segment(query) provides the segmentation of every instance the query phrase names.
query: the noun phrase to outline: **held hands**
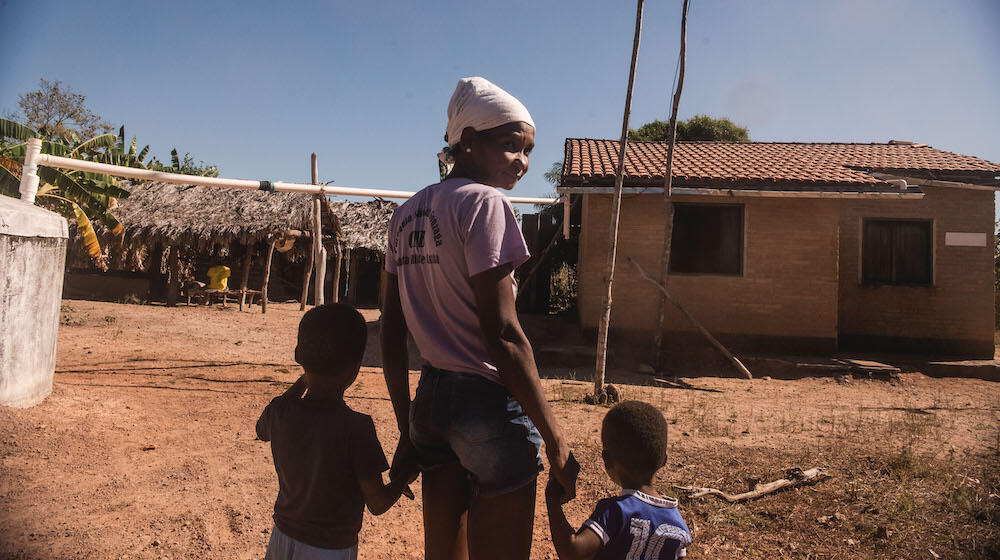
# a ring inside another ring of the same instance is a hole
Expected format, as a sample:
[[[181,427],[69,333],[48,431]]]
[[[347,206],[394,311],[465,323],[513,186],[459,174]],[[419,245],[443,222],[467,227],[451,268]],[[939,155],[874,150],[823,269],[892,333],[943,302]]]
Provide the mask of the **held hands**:
[[[550,475],[546,484],[544,493],[547,504],[556,504],[560,505],[569,500],[563,500],[564,492],[562,486],[555,478]]]
[[[559,495],[559,503],[566,503],[575,498],[577,480],[581,467],[567,446],[561,445],[548,452],[550,467],[550,480],[546,487],[546,499],[550,496],[550,488],[555,481],[561,491]],[[555,488],[551,492],[555,493]]]
[[[400,441],[393,456],[389,476],[391,483],[399,483],[402,487],[401,491],[403,495],[412,500],[414,499],[413,491],[409,489],[409,484],[413,483],[419,474],[420,470],[416,451],[408,437],[401,437]]]

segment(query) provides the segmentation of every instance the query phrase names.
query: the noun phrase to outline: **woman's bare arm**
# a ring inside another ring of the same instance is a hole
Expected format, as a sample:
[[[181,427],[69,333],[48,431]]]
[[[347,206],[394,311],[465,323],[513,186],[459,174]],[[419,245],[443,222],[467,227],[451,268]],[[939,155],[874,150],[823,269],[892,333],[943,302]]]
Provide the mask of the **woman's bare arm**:
[[[389,477],[394,480],[401,477],[410,482],[417,472],[416,456],[409,438],[409,411],[410,403],[407,338],[408,330],[402,310],[398,288],[397,275],[387,273],[387,279],[383,287],[380,326],[380,343],[384,378],[397,421],[400,437],[393,459]]]
[[[493,360],[508,391],[516,398],[539,431],[545,443],[552,475],[563,485],[565,502],[575,497],[575,485],[579,466],[572,457],[568,446],[544,396],[530,344],[521,327],[516,313],[513,286],[511,277],[512,266],[507,264],[480,273],[470,279],[475,295],[479,320],[488,353]]]

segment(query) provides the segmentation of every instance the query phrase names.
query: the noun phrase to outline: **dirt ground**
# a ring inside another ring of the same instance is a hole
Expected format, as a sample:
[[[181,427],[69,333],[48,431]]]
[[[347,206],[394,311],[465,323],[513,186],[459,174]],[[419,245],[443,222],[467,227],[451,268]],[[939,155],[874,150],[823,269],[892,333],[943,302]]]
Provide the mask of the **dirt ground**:
[[[269,537],[271,509],[277,490],[268,444],[255,440],[254,423],[265,404],[297,377],[299,370],[292,360],[298,305],[272,303],[266,315],[216,307],[179,307],[64,301],[53,393],[31,409],[0,408],[0,558],[261,558]],[[694,532],[693,558],[1000,558],[1000,392],[996,383],[974,379],[934,378],[908,372],[890,381],[830,377],[742,381],[723,369],[715,374],[649,385],[649,378],[616,371],[612,377],[627,398],[643,399],[661,408],[670,424],[669,460],[656,482],[663,493],[677,495],[672,485],[696,485],[738,491],[781,477],[786,467],[825,467],[832,479],[736,506],[711,498],[682,501],[682,512]],[[606,408],[583,403],[589,371],[542,363],[545,389],[583,467],[577,499],[566,507],[572,523],[580,525],[598,499],[617,492],[601,467],[598,429]],[[360,558],[422,558],[419,483],[416,501],[403,500],[381,517],[366,515],[361,537]],[[346,397],[350,406],[373,416],[387,456],[398,440],[378,361],[377,336],[371,336],[363,372]],[[532,558],[554,558],[543,501],[538,502]],[[374,335],[378,311],[365,310]]]

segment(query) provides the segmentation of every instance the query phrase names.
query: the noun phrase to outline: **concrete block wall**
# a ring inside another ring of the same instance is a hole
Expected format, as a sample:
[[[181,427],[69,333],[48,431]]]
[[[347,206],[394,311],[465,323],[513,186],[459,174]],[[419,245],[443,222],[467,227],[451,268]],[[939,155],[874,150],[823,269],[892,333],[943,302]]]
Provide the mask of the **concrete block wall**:
[[[744,239],[743,274],[739,276],[670,274],[667,287],[678,300],[714,334],[725,340],[728,335],[763,338],[793,338],[815,342],[831,350],[836,346],[838,306],[838,233],[840,208],[837,200],[689,196],[676,198],[676,202],[744,204]],[[614,332],[648,332],[655,328],[659,292],[629,265],[626,256],[631,256],[653,275],[658,277],[665,211],[659,195],[625,195],[622,205],[612,323]],[[583,328],[597,328],[604,294],[604,269],[607,259],[611,195],[585,195],[578,276],[578,300]],[[668,303],[665,331],[689,332],[695,329]]]
[[[918,200],[861,200],[844,202],[840,227],[840,290],[839,317],[841,340],[846,347],[870,350],[915,350],[992,358],[995,319],[993,251],[994,209],[994,192],[936,187],[921,187],[926,197]],[[932,219],[933,243],[933,286],[904,286],[896,285],[866,286],[861,283],[861,225],[864,218]],[[978,247],[946,245],[947,232],[986,234],[986,246]]]

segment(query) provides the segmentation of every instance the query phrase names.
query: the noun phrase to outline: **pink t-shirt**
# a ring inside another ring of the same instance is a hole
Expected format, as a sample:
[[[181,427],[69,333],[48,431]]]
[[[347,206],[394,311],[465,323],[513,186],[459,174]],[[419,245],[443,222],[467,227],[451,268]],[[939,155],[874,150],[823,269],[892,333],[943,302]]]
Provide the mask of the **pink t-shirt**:
[[[390,220],[385,270],[397,276],[402,307],[407,324],[424,360],[436,368],[480,375],[502,384],[496,367],[488,356],[476,310],[476,303],[469,277],[507,263],[516,268],[530,257],[509,200],[499,189],[457,177],[424,188],[397,209]]]

